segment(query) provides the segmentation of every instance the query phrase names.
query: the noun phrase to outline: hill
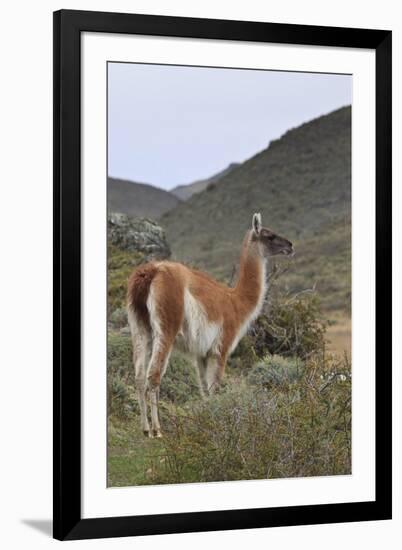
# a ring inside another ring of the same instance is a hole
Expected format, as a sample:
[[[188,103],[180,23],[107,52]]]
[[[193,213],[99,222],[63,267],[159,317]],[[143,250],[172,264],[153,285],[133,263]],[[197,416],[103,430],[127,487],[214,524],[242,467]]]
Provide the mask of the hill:
[[[201,180],[196,181],[192,183],[178,186],[170,191],[177,197],[182,200],[188,200],[193,194],[202,192],[207,188],[209,184],[214,183],[220,180],[240,164],[235,163],[231,163],[229,166],[220,172],[208,178]]]
[[[108,211],[122,213],[132,217],[148,217],[154,219],[159,218],[162,214],[178,205],[180,201],[176,196],[162,189],[157,188],[152,185],[108,177]]]
[[[293,290],[301,290],[315,285],[328,309],[349,310],[350,304],[351,175],[351,107],[345,107],[289,131],[279,139],[271,142],[267,148],[225,175],[217,183],[210,183],[204,191],[193,195],[160,218],[175,257],[195,264],[223,279],[229,279],[238,260],[242,237],[250,225],[252,212],[262,212],[263,224],[293,241],[297,252],[284,281]]]

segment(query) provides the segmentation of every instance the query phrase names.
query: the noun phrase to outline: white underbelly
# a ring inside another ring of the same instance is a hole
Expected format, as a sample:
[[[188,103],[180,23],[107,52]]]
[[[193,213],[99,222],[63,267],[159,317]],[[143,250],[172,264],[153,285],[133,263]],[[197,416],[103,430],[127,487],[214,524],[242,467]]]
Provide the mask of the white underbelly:
[[[202,305],[186,288],[184,296],[184,318],[182,327],[176,339],[175,345],[180,349],[194,355],[203,357],[210,353],[218,353],[221,339],[222,327],[222,323],[211,323],[208,319]]]

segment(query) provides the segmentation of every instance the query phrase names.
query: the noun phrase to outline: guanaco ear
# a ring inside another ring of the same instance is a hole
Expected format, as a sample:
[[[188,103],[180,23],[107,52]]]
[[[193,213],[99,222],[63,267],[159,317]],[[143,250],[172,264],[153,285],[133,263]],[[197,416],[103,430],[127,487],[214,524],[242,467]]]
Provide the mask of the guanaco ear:
[[[252,224],[252,228],[255,234],[258,235],[259,235],[261,229],[262,223],[261,219],[261,215],[260,213],[256,213],[253,215]]]

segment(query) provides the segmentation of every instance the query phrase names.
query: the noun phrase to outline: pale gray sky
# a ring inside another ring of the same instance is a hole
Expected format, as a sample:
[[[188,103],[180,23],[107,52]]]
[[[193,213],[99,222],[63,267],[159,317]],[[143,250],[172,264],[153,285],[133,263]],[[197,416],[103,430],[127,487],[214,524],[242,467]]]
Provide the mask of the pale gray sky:
[[[166,189],[208,177],[220,171],[232,162],[242,162],[267,146],[270,141],[279,137],[289,129],[352,102],[352,76],[343,75],[174,66],[108,63],[108,171],[111,176],[147,183]]]

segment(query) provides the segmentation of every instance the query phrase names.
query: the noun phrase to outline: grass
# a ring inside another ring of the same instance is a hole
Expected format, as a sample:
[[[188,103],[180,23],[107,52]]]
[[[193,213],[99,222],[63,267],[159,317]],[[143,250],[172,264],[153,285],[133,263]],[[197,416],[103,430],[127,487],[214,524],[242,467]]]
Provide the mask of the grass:
[[[164,446],[162,440],[158,439],[146,439],[143,434],[139,424],[139,419],[136,415],[132,415],[129,419],[122,420],[114,416],[110,419],[108,426],[108,486],[119,487],[150,484],[153,483],[153,473],[156,465],[164,455]]]

